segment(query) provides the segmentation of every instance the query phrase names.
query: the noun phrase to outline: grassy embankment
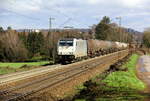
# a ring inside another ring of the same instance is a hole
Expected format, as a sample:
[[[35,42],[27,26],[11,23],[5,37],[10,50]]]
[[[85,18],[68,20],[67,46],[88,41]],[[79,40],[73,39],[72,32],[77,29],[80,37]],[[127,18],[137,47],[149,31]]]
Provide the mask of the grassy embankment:
[[[92,100],[97,101],[141,101],[146,97],[140,93],[139,92],[144,90],[145,88],[145,84],[137,78],[136,73],[136,64],[139,56],[137,54],[133,54],[130,58],[128,62],[121,67],[125,67],[128,69],[125,71],[119,71],[113,72],[106,77],[106,78],[101,81],[98,79],[100,79],[102,75],[100,76],[96,79],[95,78],[89,83],[88,81],[88,85],[86,84],[84,84],[86,87],[80,91],[80,95],[79,93],[75,98],[76,100],[74,101],[88,101]]]
[[[49,61],[42,61],[40,62],[31,62],[17,63],[0,63],[0,74],[5,74],[19,71],[23,71],[31,69],[35,67],[44,65],[49,64]]]
[[[28,60],[30,62],[16,62],[12,63],[8,62],[0,62],[0,74],[4,74],[11,73],[19,71],[25,71],[30,69],[35,68],[39,66],[48,65],[46,64],[51,64],[53,63],[47,60],[41,60],[41,57],[33,57],[32,59]]]

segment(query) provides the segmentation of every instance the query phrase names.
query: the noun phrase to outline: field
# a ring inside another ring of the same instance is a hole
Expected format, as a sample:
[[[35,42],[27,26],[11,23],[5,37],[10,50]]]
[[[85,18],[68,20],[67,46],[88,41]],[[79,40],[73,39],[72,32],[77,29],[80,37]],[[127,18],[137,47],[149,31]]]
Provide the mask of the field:
[[[125,71],[118,71],[110,73],[107,77],[101,80],[102,75],[93,79],[85,84],[83,85],[86,87],[82,87],[81,91],[75,97],[76,100],[74,101],[88,101],[92,100],[97,101],[142,101],[148,96],[141,93],[139,92],[143,91],[146,87],[145,84],[140,80],[137,78],[136,73],[136,64],[139,57],[137,54],[133,54],[130,58],[128,62],[121,67],[126,68],[128,69]]]
[[[18,63],[4,63],[0,62],[0,74],[5,74],[14,72],[27,70],[40,66],[48,64],[50,64],[50,62],[48,61],[42,61],[38,62],[24,62],[20,63],[22,62]]]

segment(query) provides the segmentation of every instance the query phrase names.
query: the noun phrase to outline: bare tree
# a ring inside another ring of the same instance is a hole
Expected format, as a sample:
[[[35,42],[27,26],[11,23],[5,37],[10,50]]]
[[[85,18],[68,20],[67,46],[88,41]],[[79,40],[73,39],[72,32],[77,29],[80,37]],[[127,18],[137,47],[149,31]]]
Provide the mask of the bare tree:
[[[27,51],[24,45],[20,39],[19,38],[17,33],[13,31],[10,31],[6,32],[7,33],[1,35],[0,40],[1,47],[0,47],[3,53],[3,59],[6,61],[12,61],[10,62],[17,61],[25,61],[23,60],[27,59]]]

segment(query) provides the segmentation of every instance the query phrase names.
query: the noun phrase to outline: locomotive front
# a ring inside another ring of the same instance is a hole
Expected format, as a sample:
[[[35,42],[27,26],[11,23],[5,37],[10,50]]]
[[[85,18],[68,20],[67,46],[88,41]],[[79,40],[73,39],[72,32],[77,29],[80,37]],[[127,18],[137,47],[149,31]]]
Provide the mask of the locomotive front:
[[[71,61],[74,57],[74,50],[75,52],[74,43],[74,39],[62,39],[58,41],[57,50],[59,58],[59,60],[60,62],[65,61]]]
[[[60,41],[59,39],[58,46],[58,55],[73,55],[74,51],[74,40],[72,39],[61,39]]]

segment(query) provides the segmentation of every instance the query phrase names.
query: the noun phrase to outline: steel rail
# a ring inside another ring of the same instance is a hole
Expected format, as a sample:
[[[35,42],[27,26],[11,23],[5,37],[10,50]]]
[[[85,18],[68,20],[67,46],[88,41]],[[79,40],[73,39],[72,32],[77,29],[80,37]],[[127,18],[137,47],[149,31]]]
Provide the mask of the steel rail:
[[[44,74],[48,72],[50,72],[54,70],[56,69],[54,68],[61,66],[59,65],[54,65],[47,67],[43,67],[31,70],[22,72],[15,73],[11,74],[5,75],[0,76],[0,86],[1,86],[8,83],[14,82],[19,80],[23,80],[28,78],[33,77],[36,75],[36,76]]]

